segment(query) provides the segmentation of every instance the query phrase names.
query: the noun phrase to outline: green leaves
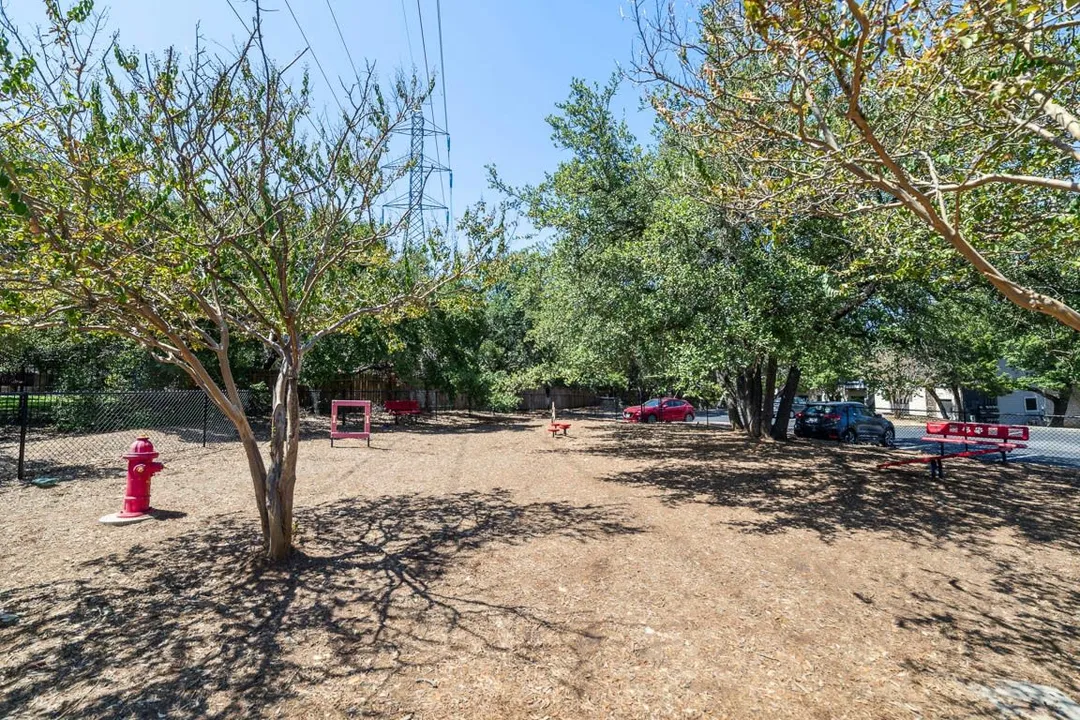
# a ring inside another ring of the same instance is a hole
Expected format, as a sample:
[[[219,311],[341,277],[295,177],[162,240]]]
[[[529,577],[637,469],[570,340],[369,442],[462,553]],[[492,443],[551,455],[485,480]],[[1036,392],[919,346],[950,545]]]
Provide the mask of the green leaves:
[[[536,224],[555,233],[550,251],[536,262],[535,299],[528,304],[529,335],[544,355],[543,377],[572,382],[718,394],[718,376],[761,365],[768,356],[811,364],[827,350],[834,370],[838,368],[832,351],[865,331],[866,284],[888,288],[879,276],[888,266],[858,259],[856,239],[839,223],[789,222],[766,226],[733,217],[708,197],[712,183],[725,178],[729,169],[702,155],[688,156],[675,137],[668,134],[655,151],[644,152],[606,110],[610,94],[575,84],[559,116],[550,119],[556,137],[573,156],[553,170],[541,187],[515,191]],[[828,344],[817,342],[822,333],[831,334]]]
[[[24,92],[30,87],[29,82],[32,75],[37,66],[36,61],[32,56],[27,55],[17,58],[9,48],[10,42],[6,34],[0,32],[0,96],[12,96]]]
[[[367,314],[390,320],[420,317],[446,281],[471,272],[501,240],[503,227],[495,213],[469,212],[460,237],[469,247],[457,254],[438,233],[405,252],[388,226],[371,222],[372,211],[394,178],[384,172],[387,134],[407,120],[409,109],[419,105],[418,84],[402,81],[385,97],[373,79],[353,93],[353,113],[329,123],[312,104],[305,80],[294,84],[251,42],[242,57],[216,58],[204,51],[186,60],[173,50],[148,58],[115,42],[98,48],[80,26],[91,16],[92,3],[80,2],[65,11],[51,0],[45,5],[54,32],[18,45],[32,48],[29,58],[14,58],[5,35],[0,51],[5,80],[21,89],[0,107],[0,158],[9,174],[0,175],[0,221],[3,286],[17,289],[19,299],[0,308],[0,323],[42,321],[63,306],[69,321],[135,337],[205,381],[204,370],[188,350],[214,347],[225,338],[256,341],[294,364],[325,334],[358,330]],[[40,61],[55,77],[25,71]]]
[[[1053,195],[1074,194],[1073,180],[1080,175],[1075,117],[1080,116],[1080,36],[1075,31],[1076,9],[1057,2],[798,3],[771,1],[710,0],[701,7],[700,37],[681,39],[676,17],[648,18],[657,29],[648,56],[682,60],[673,68],[646,62],[642,79],[660,83],[653,101],[660,115],[700,163],[712,164],[711,192],[717,202],[762,225],[820,216],[845,217],[871,212],[893,225],[896,206],[924,229],[887,239],[909,256],[914,251],[937,263],[939,252],[935,234],[1014,302],[1052,315],[1073,328],[1080,328],[1080,317],[1054,294],[1026,301],[1039,287],[1018,291],[979,257],[1031,252],[1043,254],[1065,245],[1069,234],[1045,226],[1045,209],[1059,203]],[[1042,233],[1011,236],[998,230],[1003,221],[1021,216]],[[897,277],[918,274],[918,261],[896,264]]]
[[[0,192],[2,192],[5,199],[7,209],[16,215],[22,217],[27,217],[29,214],[29,209],[23,200],[20,194],[14,187],[10,178],[4,170],[0,169]]]
[[[79,23],[83,22],[89,18],[93,10],[94,4],[93,0],[78,0],[67,12],[65,17],[70,22],[75,23]]]

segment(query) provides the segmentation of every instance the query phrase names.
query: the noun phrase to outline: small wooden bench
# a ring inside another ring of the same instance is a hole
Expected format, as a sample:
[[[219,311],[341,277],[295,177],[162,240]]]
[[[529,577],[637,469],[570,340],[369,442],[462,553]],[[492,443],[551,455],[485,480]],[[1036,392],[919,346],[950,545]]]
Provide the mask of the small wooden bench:
[[[394,417],[395,423],[398,423],[402,417],[409,418],[415,418],[423,413],[417,400],[391,400],[384,403],[385,410]]]
[[[553,423],[546,429],[552,434],[553,438],[561,431],[564,436],[567,435],[568,428],[572,425],[569,423]]]
[[[955,458],[970,458],[997,453],[1001,455],[1003,463],[1007,462],[1007,454],[1013,450],[1027,448],[1025,443],[1029,438],[1029,429],[1025,426],[999,425],[980,423],[969,423],[942,421],[926,422],[926,434],[920,441],[938,443],[939,453],[935,455],[927,455],[879,464],[878,469],[910,464],[924,463],[929,465],[931,477],[943,477],[943,460]],[[946,445],[961,445],[964,449],[958,452],[946,453]]]

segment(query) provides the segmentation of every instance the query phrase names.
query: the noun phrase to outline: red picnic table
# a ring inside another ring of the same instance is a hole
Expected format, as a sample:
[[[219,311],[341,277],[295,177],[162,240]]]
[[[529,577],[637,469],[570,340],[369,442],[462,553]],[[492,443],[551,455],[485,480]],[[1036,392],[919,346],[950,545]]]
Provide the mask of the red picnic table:
[[[552,422],[550,426],[546,429],[552,434],[553,438],[561,431],[564,436],[567,435],[568,430],[571,425],[570,423]]]
[[[384,403],[384,407],[387,412],[393,416],[396,425],[402,417],[409,419],[415,418],[421,415],[422,411],[418,401],[410,399],[408,400],[389,400]]]
[[[920,441],[937,443],[939,448],[938,455],[927,455],[882,463],[876,467],[880,469],[910,464],[924,463],[929,465],[931,477],[943,477],[943,460],[954,458],[971,458],[979,456],[1000,453],[1003,463],[1007,462],[1007,454],[1013,450],[1027,448],[1025,442],[1029,440],[1029,431],[1028,426],[1001,425],[944,421],[926,422],[926,434]],[[946,445],[964,447],[962,451],[946,453]]]

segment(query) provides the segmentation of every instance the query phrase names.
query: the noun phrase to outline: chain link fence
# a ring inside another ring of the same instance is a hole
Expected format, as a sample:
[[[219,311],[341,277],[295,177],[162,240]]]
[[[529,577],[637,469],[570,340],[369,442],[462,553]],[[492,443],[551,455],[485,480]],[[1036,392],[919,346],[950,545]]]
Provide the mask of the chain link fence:
[[[954,413],[947,419],[955,421],[1028,426],[1029,438],[1024,449],[1018,449],[1009,455],[1012,460],[1080,468],[1080,415],[1067,416],[1026,413],[1009,414],[998,412],[996,408],[980,408],[963,414]],[[943,419],[941,413],[934,412],[888,409],[879,412],[894,423],[898,448],[930,452],[935,452],[938,445],[920,440],[926,435],[926,422]],[[566,411],[567,415],[585,418],[616,421],[622,420],[622,408],[629,404],[622,397],[599,397],[596,405]],[[699,399],[688,399],[695,407],[694,425],[728,430],[731,426],[727,411],[710,402]],[[789,433],[793,432],[794,420],[789,422]]]
[[[637,397],[624,395],[598,395],[590,397],[590,402],[579,405],[572,405],[565,411],[559,410],[561,415],[564,411],[568,416],[599,420],[619,422],[623,421],[625,408],[639,404]],[[690,424],[707,428],[730,429],[730,420],[726,410],[713,401],[689,396],[680,396],[693,407],[693,415]],[[651,396],[642,394],[643,402],[663,396]],[[681,418],[677,421],[683,423]]]
[[[13,479],[26,480],[45,476],[58,477],[84,476],[117,471],[122,465],[121,457],[137,435],[148,435],[161,453],[174,454],[213,444],[239,440],[232,424],[202,390],[154,390],[150,391],[29,392],[0,394],[0,480]],[[250,392],[241,390],[242,401],[250,405]]]
[[[235,428],[202,390],[150,390],[134,391],[41,392],[35,391],[0,393],[0,482],[17,479],[90,477],[120,472],[124,464],[121,458],[137,435],[147,435],[164,456],[174,456],[211,445],[238,441]],[[498,418],[506,414],[484,403],[473,403],[468,396],[453,396],[434,390],[402,388],[395,389],[301,388],[299,398],[303,414],[328,418],[333,400],[371,400],[377,422],[393,420],[382,408],[390,400],[414,400],[435,420],[444,412],[467,412],[473,416]],[[518,407],[511,414],[549,407],[552,398],[560,409],[585,406],[595,409],[598,401],[594,393],[557,388],[551,393],[523,393]],[[241,396],[250,415],[268,411],[269,398],[244,389]]]
[[[360,389],[341,388],[323,389],[300,387],[299,398],[302,411],[321,416],[329,416],[332,400],[367,400],[372,402],[376,413],[380,412],[388,401],[414,400],[425,411],[436,417],[440,412],[463,411],[477,415],[494,415],[544,411],[549,410],[553,401],[558,410],[573,408],[597,408],[602,400],[592,391],[554,388],[550,391],[538,390],[519,393],[516,406],[511,408],[495,408],[490,403],[475,401],[466,394],[453,395],[440,391],[411,388],[379,389],[366,388]]]

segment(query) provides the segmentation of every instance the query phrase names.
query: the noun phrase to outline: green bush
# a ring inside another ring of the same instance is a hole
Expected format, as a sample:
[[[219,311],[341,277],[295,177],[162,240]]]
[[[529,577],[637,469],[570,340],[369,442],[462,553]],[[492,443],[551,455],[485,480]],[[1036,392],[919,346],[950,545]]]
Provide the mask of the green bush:
[[[54,426],[58,429],[65,432],[82,432],[96,429],[97,420],[100,415],[101,407],[99,396],[93,395],[67,395],[54,398],[48,407],[49,412],[45,414]]]
[[[250,416],[257,417],[264,417],[270,414],[272,407],[272,394],[265,382],[258,382],[252,384],[249,389],[249,394],[245,409]]]

